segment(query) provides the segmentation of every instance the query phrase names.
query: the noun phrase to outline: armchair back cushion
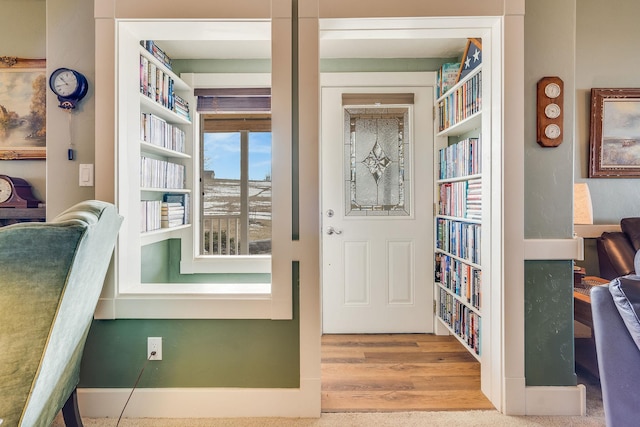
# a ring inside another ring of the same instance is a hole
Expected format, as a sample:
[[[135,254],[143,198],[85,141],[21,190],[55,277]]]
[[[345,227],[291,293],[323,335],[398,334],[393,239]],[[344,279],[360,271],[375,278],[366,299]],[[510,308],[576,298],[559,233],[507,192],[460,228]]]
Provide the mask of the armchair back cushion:
[[[5,426],[36,426],[49,427],[78,382],[80,362],[86,338],[103,284],[122,219],[111,204],[97,201],[87,201],[75,205],[48,223],[22,223],[0,228],[0,414]]]
[[[636,253],[640,248],[640,217],[630,217],[628,218],[623,218],[620,222],[622,232],[627,235],[628,238],[631,243],[634,250]]]

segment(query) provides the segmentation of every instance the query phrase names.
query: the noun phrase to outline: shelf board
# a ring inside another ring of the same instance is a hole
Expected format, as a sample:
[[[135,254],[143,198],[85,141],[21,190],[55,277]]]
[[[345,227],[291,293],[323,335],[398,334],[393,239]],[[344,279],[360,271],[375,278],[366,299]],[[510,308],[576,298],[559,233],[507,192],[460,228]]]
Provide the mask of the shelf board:
[[[189,154],[180,152],[149,143],[148,142],[140,141],[141,151],[147,153],[151,153],[160,155],[165,157],[174,158],[181,158],[188,159],[192,157]]]
[[[141,187],[140,190],[142,192],[166,193],[190,193],[192,189],[185,189],[163,188],[155,188]]]
[[[437,320],[450,332],[450,334],[454,336],[467,350],[470,354],[478,360],[478,362],[482,363],[481,356],[477,354],[476,354],[475,350],[468,345],[447,323],[446,321],[445,321],[437,315],[436,316]],[[480,347],[481,345],[483,343],[480,343]]]
[[[457,300],[462,303],[477,314],[477,315],[482,316],[482,314],[479,309],[475,307],[467,301],[466,301],[460,296],[442,284],[438,282],[435,282],[437,286],[445,291],[455,298]]]
[[[436,247],[435,251],[442,254],[450,257],[466,264],[479,270],[483,270],[482,269],[481,265],[475,263],[469,260],[462,258],[444,250]]]
[[[190,120],[180,115],[158,103],[142,93],[140,94],[141,111],[146,112],[160,116],[168,122],[174,124],[191,124]]]
[[[471,175],[467,175],[458,177],[447,178],[441,179],[437,179],[436,183],[439,184],[457,182],[467,181],[475,179],[480,179],[482,178],[482,174],[475,174]]]
[[[177,233],[183,230],[190,228],[192,224],[186,224],[175,227],[167,228],[163,228],[147,232],[141,233],[141,246],[152,244],[161,241],[176,237],[182,237],[182,233]]]
[[[436,214],[436,218],[452,220],[452,221],[483,225],[482,224],[482,220],[459,217]]]
[[[481,118],[482,114],[481,111],[474,114],[455,124],[444,130],[437,133],[437,136],[457,136],[462,135],[471,131],[475,129],[481,129]]]

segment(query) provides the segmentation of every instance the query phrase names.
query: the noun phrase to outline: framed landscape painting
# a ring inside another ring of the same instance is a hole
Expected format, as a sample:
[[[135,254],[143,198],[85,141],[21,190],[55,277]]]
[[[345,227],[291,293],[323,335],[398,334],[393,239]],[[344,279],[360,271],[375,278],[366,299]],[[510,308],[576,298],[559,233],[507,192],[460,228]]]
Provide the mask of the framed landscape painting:
[[[0,160],[21,160],[46,159],[46,90],[47,86],[45,65],[45,59],[24,59],[12,57],[0,57]]]
[[[630,178],[640,176],[640,89],[632,88],[614,88],[610,89],[592,88],[591,93],[591,121],[590,136],[589,177]]]

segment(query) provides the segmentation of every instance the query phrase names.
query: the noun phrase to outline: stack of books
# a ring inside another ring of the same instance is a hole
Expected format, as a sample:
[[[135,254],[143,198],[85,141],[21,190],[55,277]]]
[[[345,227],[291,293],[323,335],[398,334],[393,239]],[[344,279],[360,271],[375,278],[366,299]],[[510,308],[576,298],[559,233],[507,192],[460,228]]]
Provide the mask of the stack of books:
[[[163,202],[168,202],[168,203],[181,205],[184,209],[183,210],[184,215],[183,224],[190,224],[189,216],[190,202],[189,194],[183,193],[167,193],[163,195]]]
[[[169,228],[179,226],[184,224],[185,211],[185,207],[181,203],[175,202],[162,202],[161,209],[161,228]]]
[[[177,94],[174,94],[173,99],[174,102],[173,107],[173,111],[180,116],[190,120],[189,103]]]

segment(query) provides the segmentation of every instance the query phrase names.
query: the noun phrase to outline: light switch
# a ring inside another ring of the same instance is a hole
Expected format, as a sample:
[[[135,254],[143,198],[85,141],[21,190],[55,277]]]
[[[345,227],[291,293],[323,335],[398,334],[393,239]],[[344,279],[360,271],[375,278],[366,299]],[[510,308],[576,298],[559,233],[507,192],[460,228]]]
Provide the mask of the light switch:
[[[94,177],[93,179],[94,172],[94,164],[79,164],[79,186],[94,186]]]

